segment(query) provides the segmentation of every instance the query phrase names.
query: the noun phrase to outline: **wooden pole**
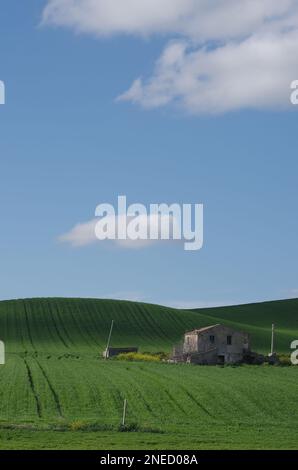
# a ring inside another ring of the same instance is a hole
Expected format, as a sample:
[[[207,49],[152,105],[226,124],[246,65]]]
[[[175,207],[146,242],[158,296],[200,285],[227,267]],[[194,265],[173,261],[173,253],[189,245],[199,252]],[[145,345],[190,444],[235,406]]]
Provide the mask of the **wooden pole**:
[[[122,422],[122,426],[125,426],[126,417],[127,403],[127,399],[124,399],[123,413]]]
[[[112,320],[109,334],[106,350],[105,357],[106,360],[108,357],[108,351],[110,344],[112,332],[113,330],[114,320]]]
[[[274,338],[275,334],[275,326],[276,325],[272,324],[272,328],[271,343],[271,355],[275,354],[274,353],[274,344],[275,336]]]
[[[5,346],[3,341],[0,341],[0,364],[3,365],[5,364]]]

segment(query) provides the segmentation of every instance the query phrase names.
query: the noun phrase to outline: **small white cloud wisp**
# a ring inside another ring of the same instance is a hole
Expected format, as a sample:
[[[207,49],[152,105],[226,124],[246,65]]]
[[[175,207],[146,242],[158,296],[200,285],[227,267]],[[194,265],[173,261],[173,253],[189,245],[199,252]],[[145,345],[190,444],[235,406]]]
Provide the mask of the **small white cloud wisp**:
[[[96,232],[97,225],[99,221],[95,219],[82,223],[77,224],[69,231],[58,237],[58,242],[67,243],[76,248],[82,247],[102,242],[106,242],[108,241],[113,243],[120,248],[135,249],[139,249],[148,247],[158,243],[161,240],[141,239],[137,239],[133,240],[128,238],[123,239],[115,237],[118,231],[117,227],[127,222],[122,219],[124,218],[114,217],[106,217],[104,222],[106,226],[114,226],[116,230],[114,236],[110,235],[106,233],[105,236],[100,239],[97,237]],[[139,220],[139,228],[140,232],[147,232],[148,227],[157,227],[155,220],[149,218],[141,217]],[[130,218],[126,221],[129,223],[132,219]],[[166,222],[168,222],[167,218]]]

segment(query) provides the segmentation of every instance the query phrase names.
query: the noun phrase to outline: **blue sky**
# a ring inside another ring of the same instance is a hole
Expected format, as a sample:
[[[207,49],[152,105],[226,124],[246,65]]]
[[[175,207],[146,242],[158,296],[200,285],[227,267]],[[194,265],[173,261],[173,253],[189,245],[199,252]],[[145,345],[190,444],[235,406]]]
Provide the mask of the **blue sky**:
[[[94,32],[48,21],[41,25],[42,15],[47,2],[4,0],[1,4],[0,78],[6,84],[6,105],[0,107],[0,194],[1,220],[0,243],[0,295],[2,299],[42,296],[108,297],[131,299],[186,307],[238,303],[298,296],[297,234],[298,230],[297,205],[298,201],[297,112],[293,106],[282,106],[283,93],[289,95],[290,80],[298,79],[298,65],[296,76],[286,76],[288,85],[271,108],[269,100],[251,107],[237,98],[236,107],[232,91],[223,108],[209,113],[200,99],[194,108],[188,105],[194,97],[184,94],[177,97],[177,84],[171,84],[171,90],[166,90],[157,62],[165,48],[170,47],[181,33],[178,27],[152,34],[146,29],[143,37],[138,31],[103,34]],[[127,194],[128,201],[146,204],[157,202],[205,203],[205,244],[200,252],[186,252],[177,244],[155,245],[136,250],[98,244],[77,248],[59,242],[59,237],[78,223],[93,219],[95,207],[102,202],[115,203],[119,194]],[[117,102],[116,98],[129,90],[136,77],[144,77],[138,96],[126,96],[126,100]],[[172,96],[164,106],[153,94],[152,84],[155,79],[162,83],[162,92]],[[244,44],[236,37],[237,47]],[[261,92],[253,89],[251,97]],[[209,90],[199,89],[200,96]]]

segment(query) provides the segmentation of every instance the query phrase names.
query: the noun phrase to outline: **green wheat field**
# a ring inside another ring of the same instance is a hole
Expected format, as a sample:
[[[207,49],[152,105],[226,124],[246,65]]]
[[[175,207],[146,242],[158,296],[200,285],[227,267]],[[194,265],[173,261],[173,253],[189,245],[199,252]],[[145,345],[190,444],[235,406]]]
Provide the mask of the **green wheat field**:
[[[223,323],[252,333],[253,350],[268,353],[270,345],[271,323],[276,323],[276,349],[279,353],[290,354],[290,343],[298,337],[298,299],[230,307],[187,311],[140,303],[121,301],[77,299],[29,299],[0,302],[0,338],[6,345],[6,364],[0,367],[0,449],[7,449],[293,449],[297,449],[297,422],[298,367],[255,366],[223,367],[180,365],[150,362],[133,362],[102,359],[112,318],[115,323],[111,346],[138,346],[141,352],[169,352],[174,344],[180,340],[186,330],[216,323]],[[120,428],[124,398],[128,402],[125,428]]]

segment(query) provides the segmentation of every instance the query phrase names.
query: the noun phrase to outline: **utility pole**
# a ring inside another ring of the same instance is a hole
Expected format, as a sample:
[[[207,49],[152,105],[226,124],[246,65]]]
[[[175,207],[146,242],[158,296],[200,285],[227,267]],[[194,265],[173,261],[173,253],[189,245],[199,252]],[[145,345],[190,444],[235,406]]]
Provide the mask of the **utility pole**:
[[[271,356],[275,355],[274,354],[274,348],[275,344],[274,346],[275,334],[275,326],[276,325],[272,324],[272,328],[271,343]]]
[[[4,365],[5,363],[5,345],[3,341],[0,341],[0,365]]]
[[[112,332],[113,330],[114,320],[112,320],[109,334],[107,345],[105,353],[105,359],[109,358],[108,357],[108,351],[110,344]]]

